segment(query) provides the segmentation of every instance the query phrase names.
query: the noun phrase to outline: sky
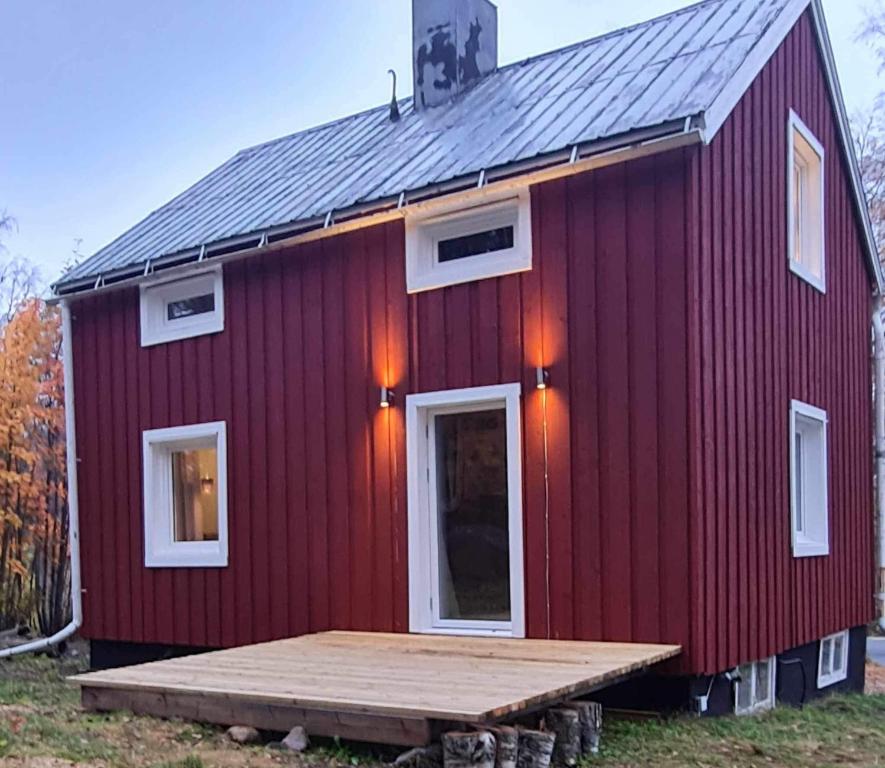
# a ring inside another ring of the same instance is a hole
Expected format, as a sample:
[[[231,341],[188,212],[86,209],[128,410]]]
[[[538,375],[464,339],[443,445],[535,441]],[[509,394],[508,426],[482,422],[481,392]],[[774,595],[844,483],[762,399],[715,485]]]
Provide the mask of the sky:
[[[0,211],[15,217],[17,228],[4,238],[8,256],[21,256],[39,265],[44,280],[54,281],[75,252],[90,255],[243,148],[387,102],[390,95],[389,67],[400,73],[400,97],[410,93],[410,0],[154,0],[148,3],[129,0],[0,0]],[[499,63],[506,64],[692,4],[685,0],[499,0]],[[867,46],[854,40],[865,11],[874,0],[823,0],[848,111],[867,108],[881,88],[875,60]]]

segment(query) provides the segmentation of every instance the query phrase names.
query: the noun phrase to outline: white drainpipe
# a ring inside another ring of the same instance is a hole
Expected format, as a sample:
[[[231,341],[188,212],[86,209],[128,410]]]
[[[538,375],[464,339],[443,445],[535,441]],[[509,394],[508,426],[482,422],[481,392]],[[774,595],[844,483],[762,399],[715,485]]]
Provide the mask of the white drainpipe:
[[[62,324],[62,351],[64,380],[66,451],[69,519],[72,622],[50,637],[37,640],[0,651],[0,659],[20,654],[42,650],[55,646],[75,634],[82,624],[82,601],[78,491],[74,399],[74,385],[70,307],[67,301],[61,300]]]
[[[877,587],[880,606],[879,626],[885,632],[885,581],[882,576],[885,571],[885,328],[881,316],[881,308],[877,300],[873,314],[874,343],[875,353],[874,359],[875,393],[875,437],[878,531],[878,558]]]

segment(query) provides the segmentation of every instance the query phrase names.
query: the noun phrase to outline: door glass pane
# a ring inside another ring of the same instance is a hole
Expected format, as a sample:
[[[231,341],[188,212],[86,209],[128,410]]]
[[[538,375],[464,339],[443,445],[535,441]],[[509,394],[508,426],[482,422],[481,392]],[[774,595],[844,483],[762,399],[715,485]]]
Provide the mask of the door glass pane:
[[[179,542],[196,541],[218,541],[218,531],[217,456],[215,447],[195,450],[173,452],[171,456],[172,464],[173,528],[174,540]]]
[[[439,613],[441,619],[509,621],[511,616],[505,409],[499,409],[438,415],[434,417],[436,458]]]

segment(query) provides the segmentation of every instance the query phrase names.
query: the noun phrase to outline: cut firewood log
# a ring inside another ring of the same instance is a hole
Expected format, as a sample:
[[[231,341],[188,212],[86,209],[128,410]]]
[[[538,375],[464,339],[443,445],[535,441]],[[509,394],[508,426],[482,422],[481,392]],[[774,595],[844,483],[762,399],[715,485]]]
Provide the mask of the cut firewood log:
[[[516,768],[517,764],[519,733],[516,728],[509,726],[492,726],[487,729],[494,735],[496,742],[495,768]]]
[[[552,758],[553,765],[559,768],[570,768],[576,765],[581,754],[581,733],[579,712],[570,708],[552,708],[545,713],[545,722],[548,730],[553,732],[556,738]]]
[[[487,731],[476,731],[474,732],[452,732],[446,733],[442,736],[444,768],[495,768],[496,742],[494,735]]]
[[[519,729],[518,738],[517,768],[549,768],[556,738],[554,734],[550,732],[526,729]]]
[[[575,701],[567,704],[566,707],[575,709],[579,715],[581,734],[581,751],[583,755],[598,754],[602,727],[603,709],[601,703],[586,701]]]

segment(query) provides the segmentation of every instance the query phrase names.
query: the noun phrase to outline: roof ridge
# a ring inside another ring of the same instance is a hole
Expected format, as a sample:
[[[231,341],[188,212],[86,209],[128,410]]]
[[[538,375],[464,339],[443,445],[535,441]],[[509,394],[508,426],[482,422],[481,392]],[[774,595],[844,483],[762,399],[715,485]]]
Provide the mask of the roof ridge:
[[[701,6],[725,3],[729,0],[699,0],[686,6],[643,21],[636,22],[592,37],[508,63],[495,69],[486,77],[491,77],[500,72],[518,68],[543,59],[560,55],[615,36],[623,35],[641,27],[648,26],[664,20],[695,11]],[[389,101],[377,106],[364,109],[354,113],[333,119],[262,142],[239,149],[233,157],[246,154],[258,149],[288,140],[298,136],[304,136],[374,113],[389,109]],[[407,105],[413,101],[413,96],[407,96],[397,100],[398,105]],[[730,0],[735,4],[746,0]]]

